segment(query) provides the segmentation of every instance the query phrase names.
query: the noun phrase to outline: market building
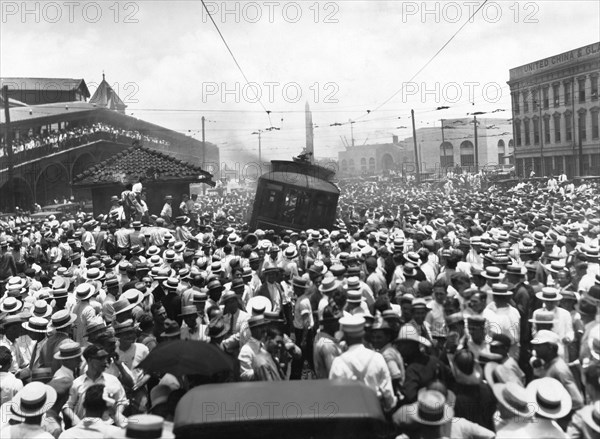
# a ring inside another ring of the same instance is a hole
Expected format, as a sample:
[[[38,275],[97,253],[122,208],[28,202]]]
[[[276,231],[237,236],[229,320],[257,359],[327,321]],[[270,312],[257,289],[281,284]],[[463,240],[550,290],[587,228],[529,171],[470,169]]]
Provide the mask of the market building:
[[[592,175],[600,175],[600,153],[598,85],[600,73],[600,41],[573,50],[536,61],[511,69],[508,83],[511,91],[513,124],[515,143],[516,172],[520,176],[530,176],[532,170],[537,177],[565,172],[568,177]]]
[[[90,95],[84,83],[65,85],[65,92],[57,98],[62,100],[33,105],[20,100],[36,99],[33,93],[26,92],[31,88],[35,89],[35,78],[7,78],[1,82],[8,87],[9,104],[9,139],[7,135],[5,111],[0,111],[0,190],[7,195],[0,198],[0,211],[9,212],[16,206],[29,211],[34,204],[45,205],[65,203],[69,201],[88,202],[93,198],[89,187],[73,186],[74,178],[89,168],[135,145],[142,146],[169,156],[215,175],[219,173],[219,149],[209,142],[204,143],[191,137],[155,124],[124,114],[125,104],[102,77],[103,81],[90,101],[85,101]],[[78,100],[79,95],[66,92],[72,87],[85,91],[83,98]],[[13,90],[19,84],[25,84],[29,89]],[[40,92],[38,97],[49,99],[49,95]]]

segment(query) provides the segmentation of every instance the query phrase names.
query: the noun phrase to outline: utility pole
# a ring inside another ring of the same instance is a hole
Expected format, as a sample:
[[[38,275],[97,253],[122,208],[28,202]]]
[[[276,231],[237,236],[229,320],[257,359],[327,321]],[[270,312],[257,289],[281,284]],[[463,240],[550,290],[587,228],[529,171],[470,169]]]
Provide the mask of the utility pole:
[[[413,108],[411,111],[412,124],[413,136],[414,150],[416,169],[417,173],[416,174],[416,183],[420,185],[420,172],[419,157],[417,144],[415,123],[414,112]]]
[[[479,171],[479,167],[478,140],[477,127],[478,121],[477,123],[476,115],[474,115],[474,145],[475,165],[475,170],[477,174]]]
[[[443,167],[446,167],[447,163],[446,162],[446,149],[444,133],[444,119],[441,119],[441,124],[442,144],[442,148],[443,156],[444,160]],[[440,176],[441,178],[442,167],[441,165],[440,168]]]
[[[202,129],[202,169],[206,171],[206,154],[205,133],[205,117],[203,116],[201,117]],[[206,191],[206,184],[204,184],[203,187],[203,195],[205,195]]]
[[[350,126],[351,132],[351,144],[353,148],[355,145],[355,141],[353,133],[353,125],[355,122],[349,119]]]
[[[540,104],[538,105],[539,109],[539,125],[538,130],[540,138],[540,147],[541,169],[541,177],[545,177],[545,171],[544,148],[544,141],[543,134],[544,136],[543,127],[542,111],[541,98],[540,100]]]
[[[261,143],[261,138],[262,130],[259,130],[252,133],[254,135],[258,135],[258,151],[259,167],[262,167],[262,162]]]
[[[9,103],[8,86],[4,85],[2,89],[2,95],[4,104],[5,120],[5,149],[8,165],[8,180],[6,186],[6,193],[7,207],[9,212],[14,211],[15,204],[14,203],[14,195],[12,187],[13,183],[14,172],[13,153],[11,135]]]

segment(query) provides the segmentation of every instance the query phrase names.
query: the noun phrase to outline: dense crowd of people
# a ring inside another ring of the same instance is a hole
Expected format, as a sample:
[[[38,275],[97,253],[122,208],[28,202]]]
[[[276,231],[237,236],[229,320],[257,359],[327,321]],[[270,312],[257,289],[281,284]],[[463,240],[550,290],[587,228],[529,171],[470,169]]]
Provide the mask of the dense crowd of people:
[[[147,425],[159,426],[153,437],[171,437],[177,402],[192,388],[206,384],[239,381],[329,380],[346,379],[360,381],[374,391],[395,435],[411,438],[478,438],[600,438],[600,194],[596,182],[562,192],[542,183],[522,183],[510,189],[475,190],[471,185],[437,188],[381,181],[376,184],[342,181],[337,220],[329,229],[289,230],[249,230],[243,218],[251,200],[241,195],[209,200],[199,196],[166,197],[161,213],[144,210],[141,183],[113,197],[110,211],[96,217],[84,214],[48,217],[35,223],[22,216],[0,223],[0,318],[1,438],[143,437]],[[177,340],[199,341],[211,344],[231,360],[232,368],[206,377],[151,371],[144,367],[154,350]]]
[[[135,141],[141,144],[160,146],[168,146],[169,142],[158,137],[148,135],[136,130],[128,130],[112,126],[106,123],[100,122],[92,124],[67,128],[45,132],[37,135],[24,136],[12,142],[13,153],[16,160],[27,160],[27,154],[37,157],[41,154],[50,154],[94,141],[103,139],[121,143],[130,144]],[[0,158],[5,155],[4,147],[0,151]]]

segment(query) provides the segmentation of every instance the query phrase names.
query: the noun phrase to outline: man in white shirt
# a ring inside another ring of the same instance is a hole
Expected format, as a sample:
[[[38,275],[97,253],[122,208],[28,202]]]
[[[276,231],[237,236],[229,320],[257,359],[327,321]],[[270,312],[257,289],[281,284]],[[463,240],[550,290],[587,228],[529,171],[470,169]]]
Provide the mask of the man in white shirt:
[[[10,402],[15,395],[23,388],[23,384],[21,380],[16,378],[9,370],[12,364],[12,355],[9,348],[5,346],[0,346],[0,406],[5,403]]]
[[[509,355],[517,361],[519,357],[520,339],[520,315],[517,309],[509,304],[510,299],[513,293],[507,289],[509,285],[498,283],[492,285],[493,302],[486,306],[481,315],[487,320],[487,333],[491,336],[497,333],[501,333],[507,335],[511,341],[511,347]]]
[[[239,353],[238,358],[240,365],[240,380],[245,381],[251,381],[255,380],[255,374],[254,365],[256,357],[262,353],[267,353],[263,345],[263,341],[267,323],[263,315],[252,316],[248,321],[251,336],[247,343],[242,346]]]
[[[110,360],[107,352],[95,345],[90,345],[85,350],[83,355],[87,363],[87,370],[85,374],[76,378],[71,388],[66,410],[75,423],[79,423],[80,420],[85,414],[83,406],[84,397],[87,389],[96,384],[103,384],[106,389],[105,394],[113,403],[106,415],[102,417],[106,421],[110,418],[119,426],[125,426],[126,419],[122,412],[128,404],[125,391],[118,378],[104,371],[108,366]]]
[[[103,414],[108,408],[107,402],[104,398],[105,385],[100,384],[89,386],[85,394],[83,402],[83,407],[85,411],[85,417],[77,424],[61,433],[58,439],[101,439],[121,436],[123,431],[116,426],[105,423],[102,418]]]
[[[544,287],[541,292],[537,293],[536,296],[543,303],[546,310],[553,313],[554,319],[553,331],[558,335],[562,343],[566,346],[574,340],[574,334],[573,321],[570,312],[565,309],[558,306],[559,303],[563,296],[559,293],[557,289],[552,287]]]
[[[354,315],[341,318],[339,322],[348,346],[348,350],[333,360],[329,376],[330,379],[348,379],[363,382],[375,391],[380,399],[385,410],[392,411],[396,406],[398,401],[394,393],[390,373],[384,357],[380,353],[367,349],[363,344],[365,319],[361,316]]]

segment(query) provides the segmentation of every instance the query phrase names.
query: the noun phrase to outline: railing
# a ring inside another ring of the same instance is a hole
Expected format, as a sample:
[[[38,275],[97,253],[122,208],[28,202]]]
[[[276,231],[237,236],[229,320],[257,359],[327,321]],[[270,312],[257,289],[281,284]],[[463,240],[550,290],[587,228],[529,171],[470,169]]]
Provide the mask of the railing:
[[[53,143],[49,143],[31,148],[31,149],[13,153],[13,165],[18,165],[22,163],[46,157],[50,155],[66,151],[70,149],[90,143],[100,141],[104,141],[126,145],[131,145],[135,142],[145,146],[153,146],[160,147],[165,145],[146,139],[139,139],[129,136],[121,134],[103,131],[84,134],[73,138],[69,138]],[[0,169],[5,169],[9,166],[6,153],[0,157]]]

